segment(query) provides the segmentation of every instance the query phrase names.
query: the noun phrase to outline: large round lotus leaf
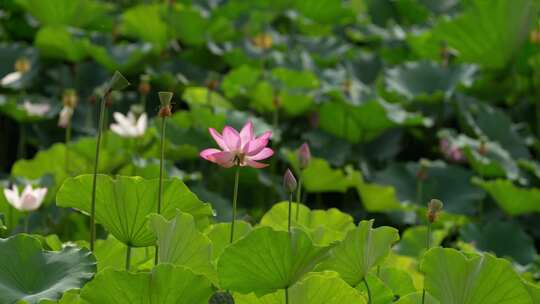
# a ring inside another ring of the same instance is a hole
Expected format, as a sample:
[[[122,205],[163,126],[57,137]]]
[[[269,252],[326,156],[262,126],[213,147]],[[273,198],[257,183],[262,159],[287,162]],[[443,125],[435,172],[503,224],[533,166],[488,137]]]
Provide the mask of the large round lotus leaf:
[[[150,216],[150,224],[157,238],[157,243],[159,250],[159,263],[168,263],[189,268],[195,273],[202,274],[210,278],[213,282],[217,282],[217,274],[212,262],[212,243],[205,235],[198,231],[193,216],[187,213],[178,212],[176,216],[169,221],[160,215],[154,214]]]
[[[274,230],[269,227],[259,227],[246,236],[225,249],[218,262],[218,271],[221,287],[228,290],[244,293],[253,292],[260,296],[292,285],[312,269],[320,261],[327,256],[328,247],[315,246],[307,234],[299,229],[293,229],[291,236],[288,232]]]
[[[371,304],[383,304],[392,303],[394,298],[394,294],[390,288],[376,275],[371,273],[366,275],[366,281],[368,285],[371,295]],[[365,283],[361,283],[355,288],[363,294],[365,298],[369,298],[368,291]]]
[[[189,268],[167,264],[160,264],[154,268],[151,272],[142,272],[136,273],[107,269],[100,273],[89,283],[81,290],[81,299],[89,303],[112,304],[128,303],[133,304],[206,304],[213,292],[212,286],[210,282],[206,277],[194,274]]]
[[[470,84],[473,79],[472,77],[476,69],[474,66],[457,65],[446,68],[434,62],[423,61],[421,62],[410,62],[392,69],[387,70],[385,79],[388,90],[395,92],[410,99],[419,98],[426,98],[438,93],[444,96],[450,96],[459,84]]]
[[[218,223],[208,227],[205,232],[205,235],[211,240],[212,244],[212,252],[213,260],[217,260],[218,258],[229,244],[230,239],[231,223]],[[235,223],[234,240],[236,241],[240,239],[246,235],[252,230],[252,226],[248,222],[237,220]]]
[[[96,221],[102,225],[119,240],[134,247],[144,247],[154,245],[155,238],[148,225],[147,215],[156,212],[159,183],[159,179],[146,180],[139,177],[130,177],[120,176],[116,180],[106,175],[98,175],[97,182],[96,205]],[[177,209],[192,214],[194,218],[202,223],[206,223],[212,212],[211,207],[198,199],[187,187],[184,183],[177,179],[164,180],[163,188],[162,215],[168,218],[174,217]],[[57,193],[57,205],[61,207],[69,207],[78,209],[86,213],[90,212],[91,201],[92,175],[83,175],[67,179]]]
[[[96,262],[89,250],[70,247],[65,247],[62,251],[52,252],[43,250],[39,240],[23,233],[6,239],[0,239],[0,303],[14,303],[18,301],[25,301],[30,304],[37,303],[43,299],[57,300],[68,290],[82,287],[94,274],[96,270]]]
[[[415,226],[406,229],[402,234],[400,242],[396,245],[395,250],[399,254],[408,256],[416,258],[420,256],[424,253],[426,249],[428,232],[427,230],[427,226]],[[439,246],[440,244],[446,236],[447,232],[443,230],[436,230],[431,232],[431,246]]]
[[[327,210],[311,210],[307,207],[301,204],[299,206],[299,212],[298,221],[296,221],[296,212],[298,204],[293,202],[292,209],[292,217],[294,225],[298,225],[304,228],[308,231],[311,237],[316,244],[328,244],[343,239],[348,231],[355,228],[352,217],[334,208]],[[281,202],[274,205],[263,217],[260,222],[263,226],[269,226],[277,230],[282,230],[286,231],[288,228],[288,202]]]
[[[421,267],[425,274],[425,286],[427,291],[443,304],[476,304],[480,303],[501,304],[533,304],[533,301],[521,279],[513,269],[511,263],[506,260],[497,258],[489,254],[479,255],[473,255],[470,259],[458,251],[453,249],[433,248],[426,253],[422,262]]]
[[[343,279],[352,286],[358,285],[369,271],[373,267],[381,263],[389,253],[393,244],[399,240],[399,235],[397,230],[393,228],[384,226],[372,229],[373,220],[369,221],[364,221],[360,222],[357,228],[349,232],[344,240],[331,250],[331,254],[327,261],[320,265],[320,269],[337,271]]]
[[[100,239],[96,240],[95,247],[93,252],[98,262],[98,273],[107,268],[111,268],[124,271],[126,263],[126,256],[127,246],[123,243],[116,239],[113,235],[109,234],[107,239]],[[154,247],[146,247],[142,248],[131,248],[130,269],[133,270],[146,267],[150,261],[152,267],[155,254]]]
[[[313,273],[308,275],[289,289],[289,303],[296,304],[342,304],[349,303],[362,304],[367,303],[362,295],[356,290],[343,281],[336,273],[330,272],[323,272],[321,273]],[[286,304],[284,290],[279,290],[277,292],[258,298],[253,294],[245,295],[235,294],[235,304]]]
[[[474,182],[490,194],[498,205],[502,208],[502,210],[511,215],[519,215],[529,213],[535,213],[540,212],[540,189],[536,188],[524,188],[514,185],[512,181],[500,179],[488,181],[484,181],[479,179],[475,179]]]

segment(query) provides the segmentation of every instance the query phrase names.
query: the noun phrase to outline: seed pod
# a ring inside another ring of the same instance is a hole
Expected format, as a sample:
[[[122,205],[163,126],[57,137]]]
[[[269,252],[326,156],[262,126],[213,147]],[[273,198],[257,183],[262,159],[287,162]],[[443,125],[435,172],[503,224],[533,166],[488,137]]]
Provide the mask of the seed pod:
[[[115,71],[115,72],[109,83],[109,91],[114,90],[121,90],[125,88],[130,85],[129,81],[118,71]]]
[[[300,169],[305,169],[309,166],[311,159],[311,154],[309,146],[307,143],[303,143],[299,148],[297,158],[298,156],[299,165]]]
[[[297,183],[296,179],[290,169],[287,169],[284,175],[283,180],[283,184],[284,188],[287,193],[293,193],[296,189],[297,187]]]
[[[436,199],[432,199],[428,204],[428,209],[427,216],[430,223],[434,223],[437,218],[439,214],[443,208],[443,204],[440,200]]]
[[[213,294],[208,303],[211,304],[235,304],[234,299],[230,293],[226,292],[220,292],[218,291]]]
[[[159,112],[159,116],[163,118],[171,116],[171,101],[173,96],[173,92],[159,92],[158,94],[160,101],[161,106]]]

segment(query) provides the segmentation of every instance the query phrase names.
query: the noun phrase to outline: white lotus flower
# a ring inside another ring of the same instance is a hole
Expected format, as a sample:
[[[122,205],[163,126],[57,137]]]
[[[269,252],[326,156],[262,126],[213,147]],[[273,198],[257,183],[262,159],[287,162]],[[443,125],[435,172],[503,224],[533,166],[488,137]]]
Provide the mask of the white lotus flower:
[[[64,106],[61,111],[59,115],[58,126],[62,128],[66,128],[70,122],[74,112],[74,110],[73,108],[68,106]]]
[[[23,106],[27,113],[33,116],[43,116],[48,113],[50,109],[50,105],[46,103],[32,103],[28,101],[24,101]]]
[[[31,185],[26,185],[21,195],[19,197],[19,191],[17,186],[13,185],[11,189],[7,188],[4,189],[4,193],[5,197],[9,204],[15,208],[20,211],[34,211],[40,207],[47,193],[48,188],[37,188],[33,189]]]
[[[7,86],[14,83],[20,79],[22,79],[21,78],[23,74],[24,73],[16,71],[14,72],[9,73],[3,77],[0,81],[0,84],[3,86]]]
[[[110,129],[115,133],[123,137],[130,138],[134,138],[142,136],[145,132],[147,127],[147,117],[146,113],[141,114],[138,119],[136,117],[134,113],[130,111],[126,116],[118,112],[114,112],[113,116],[116,122],[116,123],[111,124]]]

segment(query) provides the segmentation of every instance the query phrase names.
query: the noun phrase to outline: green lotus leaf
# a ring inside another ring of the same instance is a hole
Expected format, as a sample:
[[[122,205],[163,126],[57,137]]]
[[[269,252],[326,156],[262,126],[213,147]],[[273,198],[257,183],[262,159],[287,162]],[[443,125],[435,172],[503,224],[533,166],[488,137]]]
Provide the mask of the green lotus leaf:
[[[88,0],[70,1],[72,0],[56,0],[53,2],[49,1],[31,0],[15,0],[19,4],[43,25],[69,25],[77,27],[83,27],[91,25],[98,21],[103,21],[103,17],[106,17],[108,6],[102,3]]]
[[[462,228],[461,233],[462,239],[466,242],[474,244],[476,248],[485,251],[492,252],[498,256],[505,257],[510,257],[519,263],[525,265],[534,262],[537,256],[534,240],[525,232],[521,226],[514,222],[508,222],[497,220],[486,223],[478,224],[471,223]]]
[[[378,278],[380,278],[384,283],[384,284],[390,288],[395,296],[401,297],[410,293],[416,291],[413,281],[410,274],[406,271],[393,267],[388,267],[384,266],[382,267],[378,267],[376,273]]]
[[[457,50],[459,61],[477,63],[487,68],[503,68],[516,54],[516,50],[520,49],[526,38],[538,12],[538,3],[533,0],[495,0],[491,1],[477,0],[467,1],[467,5],[463,13],[453,18],[441,18],[431,31],[427,33],[420,39],[411,39],[412,48],[421,56],[436,59],[440,58],[440,54],[436,51],[440,48],[441,41],[445,41],[451,49]]]
[[[140,39],[147,42],[152,43],[156,51],[162,50],[166,45],[168,37],[168,31],[166,23],[161,19],[161,9],[160,5],[154,4],[139,4],[141,5],[134,6],[124,11],[122,15],[120,29],[122,33],[128,36]]]
[[[180,10],[176,10],[173,6],[164,16],[169,26],[168,30],[173,31],[175,37],[177,37],[184,43],[195,46],[199,46],[204,45],[207,41],[206,29],[209,25],[209,19],[202,16],[201,12],[194,8],[184,7]]]
[[[335,241],[342,240],[348,231],[355,228],[353,218],[349,215],[342,212],[337,209],[333,208],[326,210],[311,210],[300,203],[298,221],[296,221],[296,212],[298,204],[293,202],[292,209],[292,219],[295,226],[299,225],[307,231],[308,231],[315,244],[323,245],[327,245]],[[269,226],[277,230],[287,231],[288,227],[288,202],[283,201],[276,204],[262,217],[260,224],[264,226]]]
[[[357,286],[364,278],[371,268],[380,264],[390,252],[392,245],[399,240],[399,235],[397,230],[393,228],[385,226],[372,229],[373,220],[369,221],[361,221],[356,229],[349,231],[345,239],[335,247],[332,250],[329,258],[319,266],[319,269],[330,270],[338,272],[343,279],[352,286]]]
[[[474,186],[470,181],[473,176],[473,172],[456,165],[449,165],[439,161],[435,161],[430,163],[427,167],[426,172],[426,178],[422,183],[422,194],[420,198],[420,202],[417,202],[417,193],[418,183],[417,174],[420,168],[420,164],[416,163],[395,163],[390,165],[384,170],[377,173],[374,179],[376,183],[384,185],[391,185],[395,187],[397,196],[402,203],[406,201],[417,204],[424,207],[426,202],[432,198],[437,198],[444,202],[444,210],[449,213],[470,215],[474,213],[478,201],[484,198],[485,194],[482,190]]]
[[[81,60],[87,56],[87,49],[92,44],[86,39],[76,38],[68,29],[62,26],[47,26],[40,29],[36,35],[35,41],[35,45],[43,56],[58,59],[64,59],[72,62],[76,62]]]
[[[407,296],[401,297],[397,302],[396,300],[395,304],[439,304],[442,302],[440,302],[434,298],[428,293],[426,291],[424,302],[422,302],[423,294],[422,292],[414,292],[416,293],[412,293],[405,295]]]
[[[236,96],[245,94],[256,84],[259,77],[261,73],[259,70],[246,65],[243,65],[230,71],[223,79],[221,86],[227,98],[232,98]]]
[[[387,88],[390,91],[395,92],[409,99],[427,99],[437,94],[447,97],[451,95],[460,84],[469,85],[472,83],[474,73],[476,68],[470,65],[453,65],[449,67],[444,67],[437,63],[428,61],[423,61],[419,62],[410,62],[394,68],[387,70],[385,79]]]
[[[371,296],[371,304],[383,304],[392,303],[394,298],[394,294],[390,288],[379,278],[375,275],[370,273],[365,276],[369,289]],[[356,288],[358,290],[363,294],[366,299],[370,298],[369,297],[366,285],[364,283],[360,283]]]
[[[353,105],[341,102],[328,102],[323,104],[319,110],[320,118],[320,126],[323,130],[340,138],[345,139],[352,143],[357,143],[370,141],[389,129],[401,126],[430,126],[433,122],[419,114],[407,112],[397,104],[388,103],[382,100],[372,100],[358,105]]]
[[[308,304],[335,304],[352,303],[363,304],[368,303],[358,291],[351,287],[339,277],[336,273],[330,272],[322,272],[320,273],[312,273],[308,275],[289,289],[289,303]],[[236,304],[285,304],[285,295],[283,289],[274,293],[258,298],[253,294],[246,295],[236,294],[234,296]]]
[[[426,253],[422,261],[421,268],[425,275],[425,289],[443,304],[469,304],[486,303],[501,304],[505,303],[512,304],[533,304],[532,299],[517,273],[513,269],[511,264],[506,260],[497,258],[489,254],[479,255],[473,255],[469,258],[460,252],[453,249],[433,248]]]
[[[172,264],[186,267],[190,269],[195,273],[204,275],[214,282],[217,282],[217,274],[212,262],[212,244],[209,238],[197,230],[196,222],[191,214],[178,211],[175,217],[169,220],[160,215],[154,214],[150,216],[150,224],[157,238],[157,243],[159,250],[159,262]]]
[[[427,226],[415,226],[407,229],[402,234],[400,242],[396,245],[395,249],[397,253],[408,256],[416,258],[420,257],[426,250],[427,242]],[[439,246],[448,233],[443,230],[436,230],[431,232],[431,247]]]
[[[194,274],[189,268],[167,264],[160,264],[149,272],[140,272],[136,273],[107,269],[101,272],[89,283],[81,290],[81,299],[89,303],[113,304],[120,303],[143,304],[159,303],[162,304],[207,304],[213,291],[211,283],[206,277]]]
[[[276,231],[269,227],[261,227],[254,230],[249,234],[226,248],[218,261],[218,271],[221,288],[242,293],[254,293],[260,296],[291,286],[311,270],[322,260],[326,258],[329,248],[316,246],[312,242],[308,235],[300,229],[294,229],[291,234],[283,231]]]
[[[232,104],[218,93],[213,91],[209,91],[206,87],[189,87],[185,89],[182,97],[192,108],[200,107],[201,105],[205,105],[214,107],[218,107],[226,109],[230,109],[233,108]]]
[[[146,180],[139,177],[130,177],[120,176],[114,179],[106,175],[98,175],[97,180],[96,207],[96,221],[101,224],[120,241],[133,247],[144,247],[154,245],[155,238],[147,223],[149,214],[156,212],[159,183],[159,179]],[[164,180],[163,190],[162,213],[166,218],[173,218],[177,209],[191,214],[202,225],[207,224],[208,217],[213,215],[211,207],[201,201],[189,190],[185,184],[178,179]],[[89,213],[91,204],[92,175],[82,175],[67,179],[57,193],[57,206],[75,208],[85,213]]]
[[[218,223],[210,226],[206,229],[205,234],[212,242],[212,259],[217,260],[222,253],[229,244],[230,239],[231,223]],[[236,241],[242,238],[250,233],[252,229],[252,225],[247,222],[239,220],[235,222],[234,240]]]
[[[396,196],[396,190],[393,186],[382,185],[374,183],[369,183],[365,182],[360,174],[358,174],[358,181],[356,184],[356,188],[358,193],[362,200],[362,204],[367,211],[374,212],[382,212],[389,211],[402,210],[403,206]]]
[[[72,247],[65,247],[60,252],[43,251],[39,240],[24,234],[19,234],[6,239],[0,239],[0,283],[0,303],[15,303],[19,301],[25,301],[30,304],[38,303],[43,299],[56,300],[60,298],[63,293],[71,289],[81,288],[85,283],[91,279],[96,271],[96,262],[89,250]]]
[[[98,273],[108,268],[111,268],[117,270],[124,270],[126,263],[126,256],[127,246],[123,243],[115,238],[113,235],[109,234],[107,238],[103,240],[99,239],[95,242],[94,254],[98,262]],[[130,269],[133,270],[143,268],[147,265],[150,260],[153,264],[154,256],[154,247],[146,247],[142,248],[131,248]]]
[[[540,212],[540,189],[536,188],[523,188],[516,186],[509,180],[500,179],[489,181],[485,181],[478,179],[474,179],[475,183],[489,193],[500,207],[506,212],[511,215],[519,215],[534,212]]]

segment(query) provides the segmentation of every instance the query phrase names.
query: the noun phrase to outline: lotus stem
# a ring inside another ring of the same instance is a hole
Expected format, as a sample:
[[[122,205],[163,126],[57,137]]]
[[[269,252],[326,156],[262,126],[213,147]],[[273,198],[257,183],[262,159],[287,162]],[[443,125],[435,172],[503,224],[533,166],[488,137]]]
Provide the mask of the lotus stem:
[[[291,227],[292,209],[292,203],[293,193],[291,192],[289,196],[288,211],[288,231],[290,237],[291,231]],[[297,211],[298,212],[298,209],[297,207]],[[299,214],[297,213],[297,215]]]
[[[363,281],[367,291],[368,295],[368,304],[371,304],[372,302],[372,298],[371,291],[369,287],[369,285],[366,278],[365,277]]]
[[[288,288],[285,288],[285,304],[289,304],[289,299]]]
[[[426,250],[429,250],[431,246],[432,240],[431,232],[432,228],[431,225],[432,225],[430,221],[428,221],[427,226],[427,231],[426,246]],[[426,303],[425,302],[425,295],[426,293],[425,286],[423,286],[422,299],[422,304]]]
[[[25,124],[20,124],[20,129],[17,154],[17,159],[23,159],[25,156],[26,135],[26,131]]]
[[[98,123],[98,128],[96,148],[93,175],[92,192],[91,203],[90,226],[90,250],[93,252],[96,235],[95,219],[96,199],[97,175],[99,160],[101,140],[103,129],[103,125],[105,114],[105,104],[107,96],[109,92],[106,92],[102,97],[100,105],[100,113]]]
[[[65,135],[65,167],[66,173],[70,174],[69,173],[69,146],[71,139],[71,135],[72,131],[71,127],[71,123],[72,122],[68,121],[66,126]]]
[[[233,197],[233,202],[232,219],[231,228],[230,239],[230,243],[232,243],[234,239],[234,232],[235,224],[237,213],[237,199],[238,191],[239,177],[240,167],[238,162],[236,166],[235,181]]]
[[[296,212],[295,217],[297,223],[299,221],[300,209],[301,199],[302,181],[302,174],[300,173],[299,175],[297,192],[296,195],[296,204],[297,202],[296,208]]]
[[[160,136],[161,140],[160,149],[160,162],[159,181],[158,200],[157,209],[157,213],[160,214],[161,212],[161,208],[163,192],[163,181],[164,171],[165,137],[165,125],[166,125],[165,121],[166,117],[162,117],[161,122],[161,132]],[[159,261],[159,249],[156,243],[155,250],[155,254],[154,265],[157,265]]]
[[[129,245],[127,245],[126,252],[126,262],[125,267],[126,271],[129,271],[130,269],[131,255],[132,247]]]
[[[30,213],[28,213],[25,218],[24,223],[24,231],[25,233],[29,233],[29,223]]]

